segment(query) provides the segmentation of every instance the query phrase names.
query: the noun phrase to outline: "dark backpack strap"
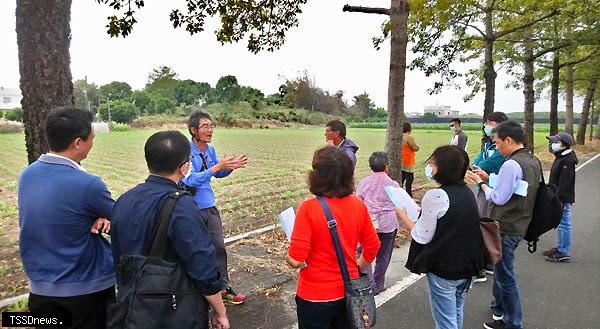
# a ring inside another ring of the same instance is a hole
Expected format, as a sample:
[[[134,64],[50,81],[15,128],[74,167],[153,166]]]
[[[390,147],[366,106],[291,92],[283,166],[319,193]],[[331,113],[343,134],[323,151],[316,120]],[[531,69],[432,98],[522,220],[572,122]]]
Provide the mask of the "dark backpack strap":
[[[146,254],[150,257],[164,258],[168,243],[168,237],[167,233],[171,218],[172,213],[176,202],[182,195],[190,195],[189,192],[182,190],[176,190],[178,191],[171,192],[164,201],[157,214],[154,227],[151,233],[151,242]]]
[[[320,202],[325,214],[327,222],[328,227],[333,241],[334,249],[335,247],[336,256],[340,269],[345,286],[350,285],[350,278],[345,259],[337,231],[336,227],[337,225],[335,219],[333,219],[332,215],[325,198],[321,196],[317,196],[317,200]]]

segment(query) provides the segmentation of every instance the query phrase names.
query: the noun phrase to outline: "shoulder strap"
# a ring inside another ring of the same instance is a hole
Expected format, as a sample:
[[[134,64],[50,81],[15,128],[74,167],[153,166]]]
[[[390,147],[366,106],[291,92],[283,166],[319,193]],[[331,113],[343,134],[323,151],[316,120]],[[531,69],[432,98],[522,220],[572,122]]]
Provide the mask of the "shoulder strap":
[[[176,202],[182,195],[191,195],[188,191],[178,190],[177,191],[171,192],[164,201],[157,214],[154,226],[151,235],[151,243],[146,254],[150,257],[163,258],[167,249],[168,239],[167,233],[171,218],[172,213]]]
[[[325,214],[327,222],[328,227],[332,238],[338,262],[344,283],[346,285],[350,284],[350,278],[345,259],[339,238],[336,227],[337,225],[335,219],[333,219],[332,215],[325,198],[321,196],[317,196],[318,201],[320,202]]]

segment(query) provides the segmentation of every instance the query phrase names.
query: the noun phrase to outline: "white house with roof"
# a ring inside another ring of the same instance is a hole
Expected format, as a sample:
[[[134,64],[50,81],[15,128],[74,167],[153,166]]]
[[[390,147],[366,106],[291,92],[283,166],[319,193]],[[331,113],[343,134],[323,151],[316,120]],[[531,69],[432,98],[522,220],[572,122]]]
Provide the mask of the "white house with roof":
[[[445,105],[440,105],[436,104],[436,105],[425,106],[424,108],[424,112],[427,113],[432,113],[436,115],[438,117],[455,117],[459,115],[459,111],[451,109],[451,106]]]
[[[19,88],[9,88],[0,86],[0,109],[7,109],[20,108],[21,106],[22,95]]]

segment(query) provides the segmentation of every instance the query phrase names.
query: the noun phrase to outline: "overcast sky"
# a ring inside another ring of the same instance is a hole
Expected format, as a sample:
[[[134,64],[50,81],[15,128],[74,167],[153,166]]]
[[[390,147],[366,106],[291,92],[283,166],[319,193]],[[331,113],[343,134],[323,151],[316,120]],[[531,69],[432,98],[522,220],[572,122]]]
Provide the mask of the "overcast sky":
[[[342,8],[349,0],[311,0],[303,8],[299,26],[289,31],[284,46],[274,53],[264,52],[254,55],[246,50],[246,44],[220,45],[214,35],[215,20],[210,21],[205,32],[191,37],[184,29],[173,29],[168,18],[171,9],[183,7],[181,0],[165,1],[145,1],[146,5],[137,15],[138,22],[128,38],[110,38],[106,33],[107,16],[113,15],[107,6],[100,5],[92,0],[75,0],[72,7],[72,19],[71,66],[73,79],[81,79],[87,75],[89,81],[101,85],[113,81],[125,81],[135,89],[143,88],[152,69],[164,65],[172,67],[181,79],[209,82],[213,87],[222,75],[235,75],[240,84],[255,87],[267,94],[276,93],[279,85],[287,79],[293,79],[305,70],[314,78],[317,86],[332,93],[342,89],[348,102],[354,96],[366,91],[378,106],[386,107],[389,61],[389,46],[387,42],[378,52],[373,48],[371,38],[379,33],[384,16],[342,12]],[[449,105],[463,113],[483,113],[483,94],[466,103],[461,100],[468,90],[447,89],[441,94],[430,96],[426,91],[433,84],[420,71],[406,71],[405,112],[422,112],[425,105]],[[15,26],[15,13],[16,1],[2,0],[0,6],[0,87],[19,87],[18,59]],[[521,90],[505,90],[506,77],[499,72],[496,94],[496,110],[510,112],[523,111],[523,95]],[[548,111],[549,103],[547,95],[543,95],[536,105],[536,111]],[[389,0],[370,0],[369,6],[389,7]],[[564,100],[560,99],[559,110],[564,110]],[[575,111],[580,112],[580,105],[576,103]]]

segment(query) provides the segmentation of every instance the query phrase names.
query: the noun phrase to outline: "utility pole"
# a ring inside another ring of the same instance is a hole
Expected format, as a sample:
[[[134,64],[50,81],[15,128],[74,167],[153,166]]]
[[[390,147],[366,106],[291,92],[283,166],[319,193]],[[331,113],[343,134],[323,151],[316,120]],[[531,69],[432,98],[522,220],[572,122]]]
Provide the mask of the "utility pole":
[[[108,103],[107,101],[108,107],[108,120],[109,128],[112,122],[111,118],[111,114],[110,103],[111,93],[108,93]]]

